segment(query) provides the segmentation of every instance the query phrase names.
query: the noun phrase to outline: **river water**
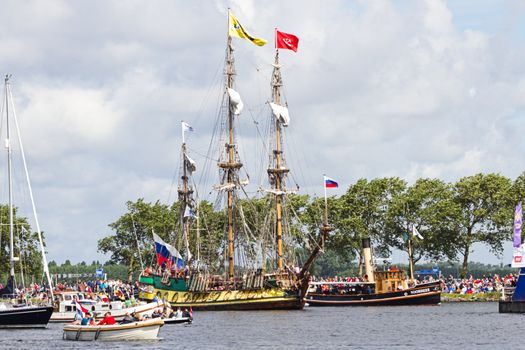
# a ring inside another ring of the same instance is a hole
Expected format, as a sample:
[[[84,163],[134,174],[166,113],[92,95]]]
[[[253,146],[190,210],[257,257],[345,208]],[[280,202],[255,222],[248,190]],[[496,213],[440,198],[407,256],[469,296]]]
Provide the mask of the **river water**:
[[[161,339],[157,341],[109,343],[97,342],[78,342],[62,340],[62,324],[50,324],[46,330],[0,330],[0,349],[171,349],[336,349],[341,348],[366,349],[524,349],[521,338],[525,315],[509,314],[498,314],[498,303],[444,303],[439,306],[387,307],[332,307],[320,308],[308,307],[301,311],[221,312],[195,312],[193,325],[165,325],[160,332]]]

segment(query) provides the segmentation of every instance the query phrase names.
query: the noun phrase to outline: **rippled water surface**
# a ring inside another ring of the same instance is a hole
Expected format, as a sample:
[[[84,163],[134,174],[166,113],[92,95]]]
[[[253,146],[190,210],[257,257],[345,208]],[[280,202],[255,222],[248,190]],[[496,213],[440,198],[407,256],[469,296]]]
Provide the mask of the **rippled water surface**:
[[[345,308],[345,307],[307,308],[301,311],[221,312],[195,312],[193,325],[165,325],[160,332],[161,340],[141,342],[78,342],[62,340],[62,324],[50,324],[46,330],[0,330],[0,349],[151,349],[306,349],[327,349],[342,348],[365,349],[508,349],[523,349],[521,337],[525,315],[498,314],[498,303],[448,303],[438,306]]]

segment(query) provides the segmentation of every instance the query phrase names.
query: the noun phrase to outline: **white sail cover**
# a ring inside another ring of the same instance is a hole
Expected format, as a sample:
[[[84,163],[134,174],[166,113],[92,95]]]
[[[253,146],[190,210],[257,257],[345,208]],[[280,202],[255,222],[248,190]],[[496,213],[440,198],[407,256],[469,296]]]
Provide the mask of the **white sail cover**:
[[[196,162],[192,159],[189,156],[185,155],[186,161],[186,167],[188,172],[192,173],[196,171]]]
[[[290,120],[289,115],[288,108],[277,104],[273,103],[270,102],[270,106],[275,117],[281,122],[283,126],[288,126]]]
[[[244,106],[239,93],[233,89],[229,88],[227,88],[228,94],[230,99],[230,103],[233,109],[233,113],[236,115],[240,114]]]

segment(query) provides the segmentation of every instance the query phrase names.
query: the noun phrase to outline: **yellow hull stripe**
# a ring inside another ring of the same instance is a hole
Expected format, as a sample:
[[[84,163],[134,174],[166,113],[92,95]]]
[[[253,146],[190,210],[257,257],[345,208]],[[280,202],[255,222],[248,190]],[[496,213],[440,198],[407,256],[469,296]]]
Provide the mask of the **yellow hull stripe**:
[[[293,296],[288,296],[280,289],[275,288],[255,291],[241,291],[237,290],[231,291],[192,292],[180,292],[155,289],[153,293],[141,292],[140,297],[147,300],[152,300],[155,296],[160,297],[174,306],[195,306],[193,307],[216,305],[225,305],[246,304],[270,302],[291,301],[299,299]]]

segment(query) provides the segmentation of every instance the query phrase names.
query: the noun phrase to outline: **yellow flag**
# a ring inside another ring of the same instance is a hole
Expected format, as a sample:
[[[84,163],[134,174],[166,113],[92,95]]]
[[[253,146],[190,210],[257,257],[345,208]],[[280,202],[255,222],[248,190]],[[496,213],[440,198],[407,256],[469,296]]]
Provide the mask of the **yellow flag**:
[[[229,36],[236,37],[248,40],[255,44],[255,45],[262,46],[268,43],[266,40],[260,38],[256,38],[250,35],[242,26],[232,13],[230,11],[229,16]]]

